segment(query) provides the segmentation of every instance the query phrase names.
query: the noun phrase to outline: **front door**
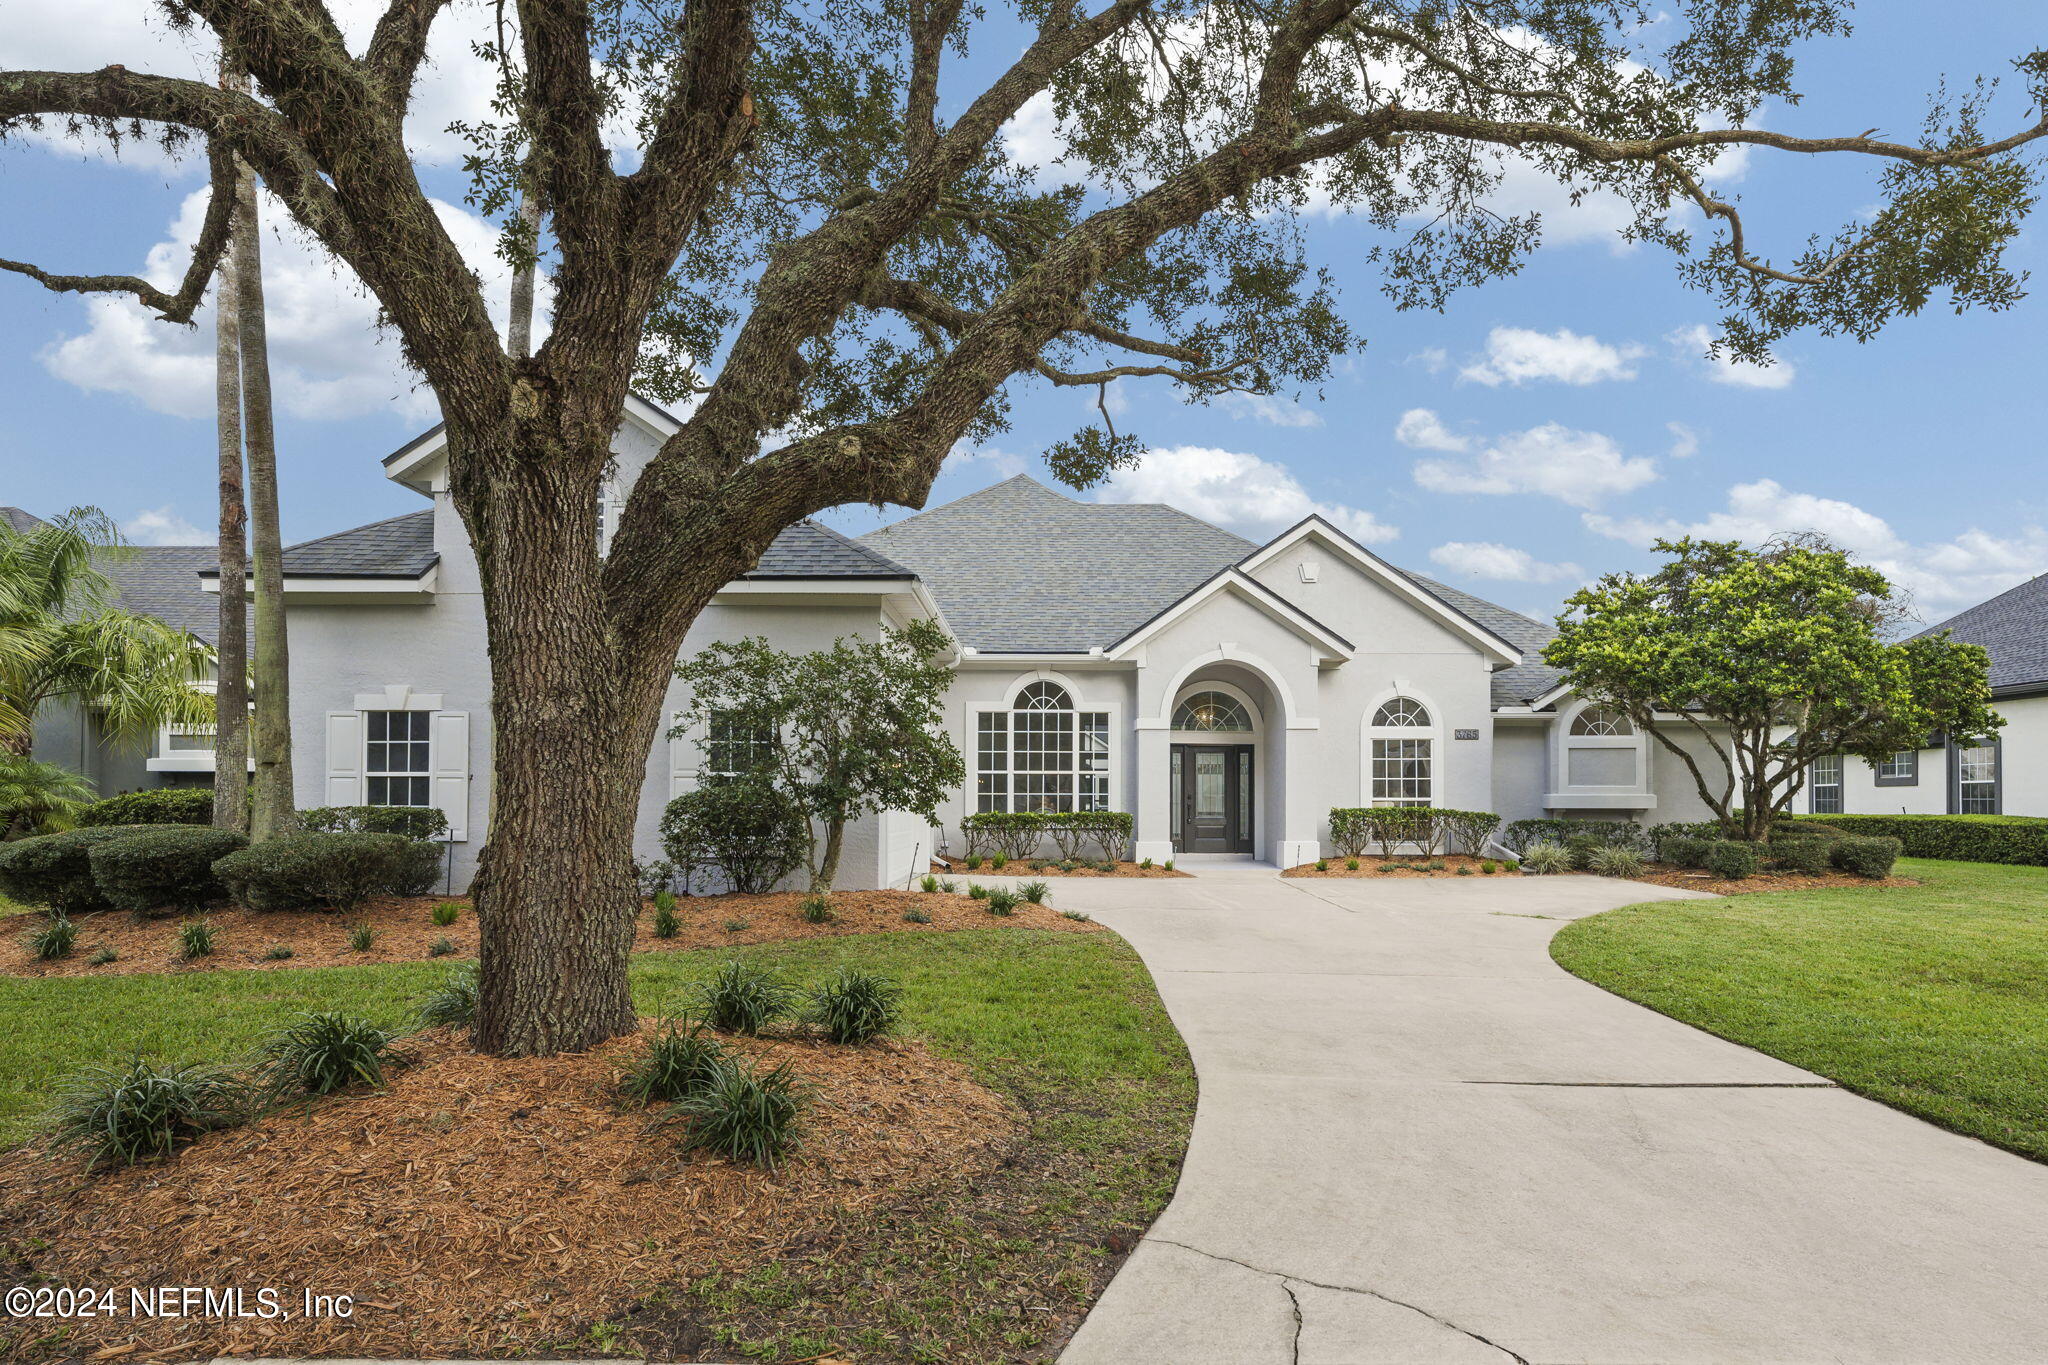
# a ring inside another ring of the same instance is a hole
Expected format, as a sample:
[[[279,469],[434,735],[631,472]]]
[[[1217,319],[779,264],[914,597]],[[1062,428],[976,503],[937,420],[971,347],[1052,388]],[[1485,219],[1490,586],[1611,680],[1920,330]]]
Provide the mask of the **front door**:
[[[1250,852],[1252,844],[1252,747],[1246,746],[1189,745],[1174,745],[1174,765],[1178,778],[1178,849],[1192,853],[1225,853]]]

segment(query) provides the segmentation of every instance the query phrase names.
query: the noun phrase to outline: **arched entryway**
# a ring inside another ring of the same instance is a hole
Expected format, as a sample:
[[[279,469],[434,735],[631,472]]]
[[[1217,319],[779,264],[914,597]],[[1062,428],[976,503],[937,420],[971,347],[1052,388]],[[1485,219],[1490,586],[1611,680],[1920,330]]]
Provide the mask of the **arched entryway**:
[[[1242,667],[1215,665],[1182,682],[1169,713],[1168,802],[1173,847],[1177,853],[1251,855],[1260,847],[1270,818],[1264,807],[1272,736],[1280,730],[1272,721],[1279,714],[1269,689],[1257,675]]]

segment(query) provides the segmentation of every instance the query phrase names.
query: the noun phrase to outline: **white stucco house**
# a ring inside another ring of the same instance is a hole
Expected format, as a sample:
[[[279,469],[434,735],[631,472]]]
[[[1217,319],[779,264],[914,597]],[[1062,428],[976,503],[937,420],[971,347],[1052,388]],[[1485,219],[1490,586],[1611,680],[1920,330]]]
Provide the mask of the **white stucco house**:
[[[1134,813],[1136,857],[1231,853],[1291,865],[1319,856],[1332,807],[1394,802],[1497,811],[1506,819],[1567,814],[1663,821],[1705,816],[1685,768],[1618,718],[1585,704],[1539,656],[1551,627],[1390,563],[1316,516],[1259,545],[1169,506],[1081,502],[1021,475],[852,540],[811,521],[791,528],[700,617],[684,648],[757,634],[793,650],[881,632],[918,616],[940,620],[957,643],[947,719],[969,773],[932,828],[912,813],[887,813],[850,829],[842,885],[904,885],[938,848],[960,851],[959,819],[975,810],[1103,808]],[[433,804],[448,814],[456,886],[472,871],[490,810],[490,685],[476,563],[447,491],[445,445],[436,429],[384,459],[384,475],[421,496],[420,511],[291,546],[285,556],[300,804]],[[1820,810],[1993,810],[2048,814],[2048,577],[1956,618],[1959,636],[1991,646],[2007,730],[1999,745],[1957,752],[1940,740],[1877,771],[1854,759],[1819,770],[1805,800]],[[202,630],[214,580],[201,552],[143,553],[119,570],[138,604]],[[699,736],[657,744],[639,803],[639,849],[653,857],[663,805],[719,763],[719,745]],[[635,398],[616,433],[616,480],[594,518],[603,538],[633,481],[676,421]],[[211,780],[203,740],[167,735],[134,782]]]

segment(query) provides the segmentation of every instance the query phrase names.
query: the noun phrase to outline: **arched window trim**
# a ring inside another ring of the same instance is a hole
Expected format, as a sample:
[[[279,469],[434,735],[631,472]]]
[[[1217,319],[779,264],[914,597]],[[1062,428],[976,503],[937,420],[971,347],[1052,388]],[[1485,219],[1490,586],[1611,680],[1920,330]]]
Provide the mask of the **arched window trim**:
[[[1576,734],[1580,721],[1588,713],[1605,708],[1591,700],[1580,700],[1561,712],[1555,727],[1552,746],[1553,790],[1561,795],[1574,792],[1593,794],[1647,793],[1650,781],[1650,754],[1647,733],[1631,721],[1629,734]],[[1572,781],[1572,756],[1574,750],[1619,750],[1632,752],[1634,781],[1625,783],[1587,783]]]
[[[1364,805],[1440,805],[1444,755],[1441,723],[1444,712],[1431,697],[1403,684],[1376,696],[1365,709],[1361,748],[1361,792]],[[1420,709],[1428,724],[1376,724],[1387,707],[1403,700]]]
[[[1262,709],[1244,689],[1227,681],[1210,679],[1183,683],[1166,712],[1173,735],[1186,736],[1230,735],[1234,737],[1231,742],[1255,742],[1264,734],[1265,720]],[[1184,729],[1177,725],[1182,708],[1198,696],[1208,692],[1219,693],[1233,701],[1243,710],[1251,728],[1247,731],[1217,731]]]
[[[972,709],[968,716],[974,780],[966,795],[966,811],[1105,810],[1115,808],[1116,774],[1113,707],[1089,705],[1072,679],[1041,669],[1020,677],[1004,690],[1004,710]]]
[[[1590,704],[1580,708],[1570,721],[1567,733],[1573,739],[1612,739],[1616,738],[1634,740],[1638,729],[1627,715],[1616,708],[1598,704]]]

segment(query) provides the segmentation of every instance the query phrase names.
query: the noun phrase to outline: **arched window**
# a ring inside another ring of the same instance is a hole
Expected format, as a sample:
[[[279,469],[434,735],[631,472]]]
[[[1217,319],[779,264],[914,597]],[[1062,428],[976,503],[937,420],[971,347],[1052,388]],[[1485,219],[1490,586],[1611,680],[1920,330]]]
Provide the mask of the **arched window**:
[[[1226,693],[1210,690],[1192,694],[1181,702],[1173,717],[1172,728],[1179,730],[1212,732],[1249,733],[1254,729],[1250,716],[1242,702]]]
[[[1428,728],[1432,723],[1428,710],[1420,703],[1407,697],[1395,697],[1382,705],[1378,710],[1373,721],[1374,727],[1407,727]]]
[[[1068,688],[1041,678],[1017,690],[1008,711],[983,711],[977,717],[976,750],[976,806],[978,811],[1046,811],[1105,810],[1109,808],[1109,731],[1107,711],[1079,711]]]
[[[1397,696],[1383,703],[1374,714],[1369,731],[1371,801],[1376,806],[1427,806],[1434,803],[1434,747],[1433,720],[1427,708],[1412,698]]]
[[[1586,737],[1626,737],[1635,735],[1635,727],[1625,714],[1610,708],[1595,706],[1582,710],[1572,723],[1569,731],[1573,736]]]

